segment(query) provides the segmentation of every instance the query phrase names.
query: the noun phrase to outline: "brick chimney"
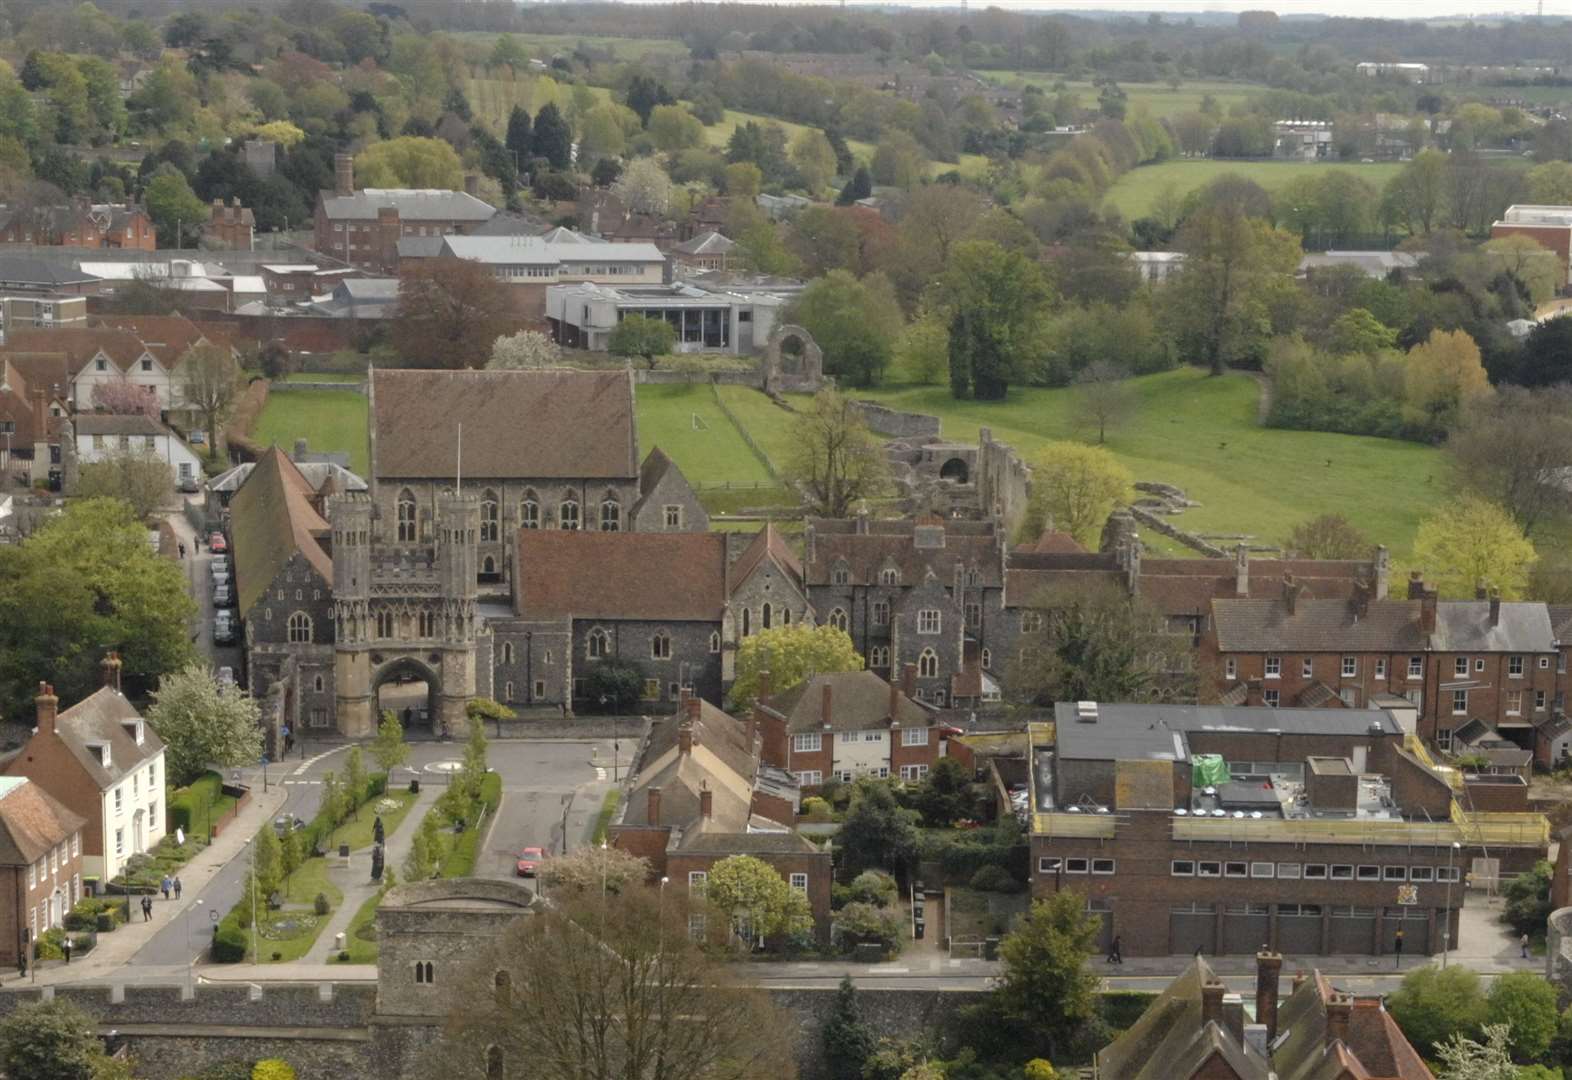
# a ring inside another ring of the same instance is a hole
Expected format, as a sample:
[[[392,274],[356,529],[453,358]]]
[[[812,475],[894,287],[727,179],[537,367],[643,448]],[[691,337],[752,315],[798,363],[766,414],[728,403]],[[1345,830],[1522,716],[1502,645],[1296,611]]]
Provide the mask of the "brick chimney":
[[[1249,552],[1247,546],[1243,543],[1236,545],[1235,554],[1235,569],[1236,579],[1235,588],[1236,596],[1243,597],[1249,597]]]
[[[1498,626],[1500,622],[1501,606],[1502,601],[1500,589],[1491,589],[1489,595],[1489,622],[1492,627]]]
[[[1202,1004],[1202,1027],[1209,1023],[1215,1023],[1222,1027],[1224,1021],[1223,1014],[1223,1001],[1226,991],[1225,985],[1217,981],[1205,983],[1201,988]]]
[[[1292,993],[1297,993],[1308,981],[1309,977],[1307,973],[1302,970],[1295,973],[1292,982]]]
[[[916,687],[917,664],[908,662],[902,667],[901,691],[908,698],[914,698]]]
[[[334,159],[335,173],[335,195],[351,195],[354,191],[354,180],[353,155],[347,154],[336,154]]]
[[[36,711],[36,727],[40,734],[53,734],[55,730],[55,723],[58,710],[58,699],[51,684],[40,682],[38,694],[35,699]]]
[[[889,686],[888,705],[888,712],[889,718],[893,725],[898,725],[900,694],[898,686],[892,681]]]
[[[463,183],[463,188],[466,194],[472,197],[479,197],[479,176],[473,173],[464,174]]]
[[[1407,589],[1407,598],[1411,600],[1422,599],[1425,591],[1422,571],[1413,569],[1410,573]]]
[[[1437,601],[1438,595],[1435,589],[1423,589],[1420,599],[1421,604],[1420,617],[1420,632],[1426,635],[1433,635],[1437,628]]]
[[[833,726],[833,714],[832,685],[827,678],[821,687],[821,723],[826,730]]]
[[[1371,599],[1372,586],[1366,581],[1361,580],[1355,582],[1350,599],[1350,605],[1357,619],[1368,615],[1369,604]]]
[[[1380,600],[1386,600],[1389,594],[1390,564],[1390,553],[1385,545],[1381,545],[1376,548],[1375,563],[1375,599]]]
[[[1474,598],[1477,601],[1483,601],[1489,598],[1490,590],[1484,579],[1477,579],[1476,582]]]
[[[1347,1044],[1352,1007],[1352,999],[1348,994],[1334,993],[1332,997],[1326,1004],[1326,1017],[1325,1040],[1328,1047],[1339,1041]]]
[[[690,722],[695,722],[700,719],[701,711],[701,699],[696,696],[689,693],[684,702],[684,707],[687,717]]]
[[[41,387],[36,387],[32,390],[34,421],[34,437],[35,443],[44,443],[48,441],[47,408],[47,396],[45,390]]]
[[[707,820],[712,818],[713,808],[713,793],[708,787],[706,781],[701,783],[700,798],[700,817]]]
[[[1285,572],[1283,576],[1283,599],[1289,615],[1295,614],[1298,599],[1303,590],[1303,586],[1296,581],[1292,572]]]
[[[101,685],[119,693],[121,688],[121,673],[122,663],[116,651],[107,653],[101,663]]]
[[[662,794],[661,787],[653,786],[647,789],[647,809],[646,813],[648,824],[652,826],[659,826],[660,820],[661,798]]]
[[[1276,1036],[1279,993],[1279,979],[1282,962],[1282,956],[1264,947],[1257,955],[1257,971],[1255,1009],[1255,1022],[1267,1027],[1267,1039],[1269,1044]]]
[[[683,723],[678,732],[678,746],[680,755],[691,755],[696,739],[693,727],[687,723]]]

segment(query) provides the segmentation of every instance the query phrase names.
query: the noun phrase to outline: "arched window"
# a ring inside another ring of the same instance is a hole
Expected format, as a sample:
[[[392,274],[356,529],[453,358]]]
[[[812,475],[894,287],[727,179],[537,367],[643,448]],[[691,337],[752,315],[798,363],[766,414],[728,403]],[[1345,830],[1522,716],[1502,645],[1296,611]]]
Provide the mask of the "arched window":
[[[652,659],[666,660],[671,658],[671,637],[664,631],[659,631],[651,638],[651,655]]]
[[[838,607],[831,610],[827,618],[827,625],[831,626],[842,631],[847,631],[849,623],[848,616],[845,610]]]
[[[432,963],[428,961],[424,962],[417,961],[414,966],[415,972],[415,980],[417,984],[430,985],[434,982]]]
[[[832,569],[831,576],[831,583],[835,585],[848,585],[850,580],[849,568],[843,564],[838,564]]]
[[[482,561],[480,572],[481,576],[486,577],[495,577],[497,573],[497,566],[496,561],[493,556],[487,554]]]
[[[398,496],[396,504],[397,540],[401,543],[411,543],[417,540],[416,511],[416,503],[413,493],[408,489],[403,489]]]
[[[620,530],[620,503],[611,499],[607,499],[601,504],[600,531],[615,532]]]
[[[530,494],[522,501],[520,509],[520,524],[522,528],[531,529],[538,529],[540,525],[540,503]]]
[[[781,624],[784,626],[790,626],[792,619],[792,613],[790,608],[784,607],[781,610]]]
[[[751,609],[745,607],[742,610],[742,617],[741,621],[742,625],[741,633],[743,637],[750,636],[752,631],[751,622]]]
[[[919,657],[918,664],[918,675],[925,678],[933,678],[938,676],[938,658],[933,649],[929,648],[923,650]]]
[[[880,578],[880,584],[884,586],[897,586],[900,582],[900,573],[898,569],[893,567],[886,567],[881,571]]]
[[[375,613],[376,633],[379,638],[392,638],[394,634],[394,617],[392,611],[380,610]]]
[[[872,668],[884,668],[889,666],[889,648],[885,646],[875,646],[869,649],[868,666]]]
[[[505,682],[504,687],[504,701],[510,701],[514,700],[514,682],[510,680]]]
[[[486,1052],[486,1059],[485,1072],[486,1080],[504,1080],[504,1063],[503,1052],[499,1046],[489,1046]],[[500,979],[507,973],[499,973],[498,978]],[[501,995],[500,984],[499,982],[499,1000]]]
[[[569,499],[562,502],[559,508],[559,527],[564,530],[578,530],[580,526],[580,507],[577,501]]]
[[[721,650],[721,638],[719,632],[712,632],[709,639],[709,650],[711,654],[718,654]]]
[[[502,663],[510,666],[513,662],[513,646],[511,642],[504,642],[502,648]]]
[[[767,601],[763,603],[761,611],[761,629],[767,630],[771,628],[773,623],[773,612],[772,605]]]
[[[604,629],[597,627],[589,632],[587,643],[587,657],[591,659],[603,658],[610,654],[610,637]]]
[[[314,691],[320,693],[324,691],[325,684],[323,676],[319,674],[314,677]]]
[[[487,489],[482,493],[481,510],[481,542],[497,542],[500,538],[500,508],[497,495],[494,491]]]
[[[287,623],[288,641],[292,643],[308,643],[312,642],[313,629],[311,617],[304,612],[296,611],[290,615]]]
[[[890,604],[885,601],[876,601],[872,604],[871,613],[873,625],[878,626],[885,626],[889,624],[890,618]]]
[[[984,670],[991,670],[992,666],[992,657],[990,649],[985,648],[981,650],[981,664]]]
[[[419,637],[428,638],[436,636],[436,620],[435,613],[428,611],[421,611],[418,616]]]
[[[969,586],[977,586],[981,584],[981,572],[975,565],[967,571],[966,581]]]

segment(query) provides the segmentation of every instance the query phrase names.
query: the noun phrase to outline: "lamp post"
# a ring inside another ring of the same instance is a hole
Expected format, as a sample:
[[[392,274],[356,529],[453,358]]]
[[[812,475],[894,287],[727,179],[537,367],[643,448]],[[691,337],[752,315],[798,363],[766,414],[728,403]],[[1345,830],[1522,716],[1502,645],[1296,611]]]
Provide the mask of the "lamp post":
[[[1453,841],[1448,850],[1448,867],[1445,906],[1445,916],[1442,932],[1443,946],[1442,969],[1447,967],[1450,939],[1451,892],[1454,874],[1453,869],[1455,853],[1460,850],[1460,842]]]
[[[603,839],[599,846],[601,852],[602,872],[602,897],[603,905],[607,898],[607,873],[608,869],[607,844]]]
[[[191,913],[204,906],[205,901],[199,897],[187,910],[185,914],[185,925],[189,958],[188,963],[188,977],[187,981],[188,993],[194,991],[194,966],[196,953],[192,951],[190,932]]]
[[[664,948],[664,890],[669,881],[669,877],[662,875],[659,884],[659,923],[658,956],[663,958]]]

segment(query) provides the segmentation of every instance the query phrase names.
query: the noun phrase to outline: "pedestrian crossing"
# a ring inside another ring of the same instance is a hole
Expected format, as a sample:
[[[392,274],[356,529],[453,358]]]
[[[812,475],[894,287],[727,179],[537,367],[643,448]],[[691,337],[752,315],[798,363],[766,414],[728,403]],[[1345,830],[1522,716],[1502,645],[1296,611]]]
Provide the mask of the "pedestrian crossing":
[[[287,779],[280,781],[283,785],[290,786],[320,786],[322,781],[318,779]]]

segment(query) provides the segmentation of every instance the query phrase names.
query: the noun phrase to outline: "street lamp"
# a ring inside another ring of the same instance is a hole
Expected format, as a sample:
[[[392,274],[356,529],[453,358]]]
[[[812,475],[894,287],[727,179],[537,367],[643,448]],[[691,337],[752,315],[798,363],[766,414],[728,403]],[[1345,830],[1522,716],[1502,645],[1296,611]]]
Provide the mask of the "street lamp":
[[[659,884],[659,933],[658,956],[663,956],[664,948],[664,890],[669,881],[669,877],[662,875]]]
[[[608,866],[607,843],[603,840],[599,846],[602,853],[601,857],[602,867],[602,897],[603,905],[607,897],[607,876]]]
[[[194,991],[194,966],[196,953],[192,951],[190,932],[191,913],[202,907],[206,901],[199,898],[187,910],[185,914],[185,925],[189,958],[188,963],[188,977],[187,981],[188,993]]]
[[[1448,867],[1445,906],[1445,917],[1442,932],[1443,946],[1442,969],[1447,967],[1450,938],[1451,893],[1454,874],[1453,867],[1455,853],[1460,850],[1460,843],[1453,841],[1448,850]]]

